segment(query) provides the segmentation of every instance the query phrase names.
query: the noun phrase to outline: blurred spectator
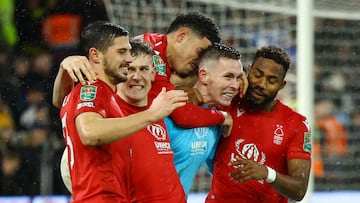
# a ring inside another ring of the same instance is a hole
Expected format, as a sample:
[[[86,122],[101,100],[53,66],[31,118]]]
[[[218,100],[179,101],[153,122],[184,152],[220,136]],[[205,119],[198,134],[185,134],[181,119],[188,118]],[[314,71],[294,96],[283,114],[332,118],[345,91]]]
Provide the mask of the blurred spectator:
[[[11,110],[3,101],[0,96],[0,129],[6,128],[9,127],[14,127],[14,124]]]
[[[313,134],[312,141],[313,141],[312,146],[312,169],[315,179],[321,179],[325,178],[325,174],[323,158],[322,152],[321,139],[322,133],[319,128],[315,125],[312,129]]]
[[[55,194],[59,192],[53,190],[54,186],[58,187],[63,184],[59,178],[59,165],[56,165],[60,155],[60,151],[62,152],[64,145],[59,139],[57,139],[53,132],[51,132],[48,124],[38,120],[35,121],[21,140],[23,164],[21,171],[26,178],[22,181],[24,185],[24,194],[29,195],[34,195],[38,194],[45,195]]]
[[[24,110],[20,112],[19,123],[20,124],[19,128],[22,129],[29,129],[34,123],[37,119],[37,115],[39,110],[43,107],[49,106],[48,105],[45,101],[45,94],[43,90],[37,86],[33,86],[27,91],[26,96],[27,102],[26,106]]]
[[[53,71],[57,65],[58,64],[54,64],[52,55],[47,52],[43,52],[34,57],[34,58],[32,62],[31,70],[29,74],[29,78],[32,86],[36,86],[42,90],[44,94],[45,98],[44,98],[47,103],[51,103],[52,95],[52,89],[54,78]]]
[[[108,21],[109,19],[107,14],[105,5],[104,0],[81,0],[76,4],[77,8],[77,12],[82,16],[82,27],[86,26],[90,23],[95,21],[100,20]],[[174,0],[171,1],[174,2]]]
[[[23,177],[20,173],[21,163],[21,157],[19,151],[16,147],[9,146],[5,152],[1,153],[0,154],[0,161],[1,159],[0,166],[1,166],[0,171],[0,195],[23,195],[23,187],[22,185]]]
[[[316,124],[320,131],[322,131],[324,136],[320,138],[321,145],[324,150],[324,155],[329,158],[333,156],[337,157],[340,156],[346,155],[347,151],[347,131],[343,124],[334,116],[335,108],[333,104],[330,100],[320,100],[315,103],[314,115]]]
[[[313,129],[313,165],[312,169],[317,180],[322,179],[324,180],[330,178],[331,175],[335,179],[339,178],[336,174],[330,171],[335,170],[331,167],[327,169],[324,162],[328,160],[332,162],[341,160],[344,155],[347,155],[348,150],[347,149],[347,138],[348,140],[347,130],[345,127],[335,115],[335,107],[332,101],[325,99],[316,102],[314,107],[314,111],[315,125]],[[330,176],[326,176],[326,172],[331,172]]]
[[[49,134],[48,127],[39,121],[34,122],[22,139],[21,142],[22,147],[23,167],[21,168],[21,172],[26,178],[22,181],[24,188],[24,194],[29,195],[33,195],[40,194],[41,178],[41,174],[42,156],[44,155],[43,148],[48,138]],[[49,152],[44,152],[49,154]]]
[[[31,147],[35,148],[43,145],[47,140],[49,132],[48,129],[48,125],[39,120],[36,120],[28,129],[28,134],[24,137],[22,141],[22,145],[26,147]]]
[[[335,71],[330,74],[324,82],[324,88],[329,91],[338,92],[343,92],[346,86],[346,76],[343,72],[339,70],[340,71]]]
[[[44,43],[48,48],[57,60],[63,57],[62,55],[70,54],[76,50],[78,46],[82,21],[82,17],[76,9],[77,5],[71,1],[67,0],[51,0],[51,6],[47,11],[45,15],[41,24],[41,38]]]
[[[29,76],[31,63],[30,59],[26,56],[22,55],[16,55],[18,56],[14,56],[12,64],[13,71],[12,82],[13,80],[12,94],[11,98],[9,98],[13,106],[11,106],[15,114],[18,114],[21,110],[25,108],[26,98],[26,92],[32,81],[30,80]]]
[[[1,0],[0,3],[0,11],[1,15],[0,20],[0,44],[3,44],[6,49],[9,53],[12,53],[13,48],[17,42],[17,33],[14,18],[14,5],[15,1],[13,0]]]
[[[3,44],[0,41],[0,79],[1,77],[0,83],[0,87],[1,99],[8,105],[10,105],[12,101],[10,98],[11,98],[13,90],[13,87],[16,87],[12,79],[13,79],[11,68],[11,62],[12,56]]]
[[[360,133],[360,110],[354,110],[351,115],[351,127],[349,129],[351,132],[356,133]]]
[[[41,39],[41,24],[42,20],[47,8],[48,0],[30,0],[32,1],[15,0],[15,20],[16,28],[18,32],[18,43],[16,47],[16,52],[25,54],[30,56],[34,56],[44,49],[44,46]]]
[[[72,55],[78,52],[78,48],[81,29],[91,22],[98,20],[108,20],[108,19],[104,3],[102,0],[81,0],[76,2],[69,0],[50,0],[51,2],[41,24],[41,28],[42,40],[53,55],[56,63],[60,62],[65,56]]]
[[[8,144],[13,142],[14,126],[14,122],[12,116],[12,114],[9,107],[3,102],[1,98],[0,99],[0,153],[4,153],[7,149],[7,146]]]

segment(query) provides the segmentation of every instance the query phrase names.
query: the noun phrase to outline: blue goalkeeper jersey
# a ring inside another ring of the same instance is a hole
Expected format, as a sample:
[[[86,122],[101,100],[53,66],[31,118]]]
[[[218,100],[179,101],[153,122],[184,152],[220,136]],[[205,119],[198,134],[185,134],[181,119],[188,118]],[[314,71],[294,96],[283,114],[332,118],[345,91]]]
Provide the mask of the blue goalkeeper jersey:
[[[211,175],[212,172],[212,165],[215,154],[216,148],[220,138],[221,134],[221,126],[204,127],[194,128],[182,128],[178,126],[173,122],[171,118],[167,117],[165,120],[166,127],[167,127],[170,139],[170,145],[174,152],[174,163],[181,182],[187,197],[188,195],[196,175],[202,164],[204,163]]]

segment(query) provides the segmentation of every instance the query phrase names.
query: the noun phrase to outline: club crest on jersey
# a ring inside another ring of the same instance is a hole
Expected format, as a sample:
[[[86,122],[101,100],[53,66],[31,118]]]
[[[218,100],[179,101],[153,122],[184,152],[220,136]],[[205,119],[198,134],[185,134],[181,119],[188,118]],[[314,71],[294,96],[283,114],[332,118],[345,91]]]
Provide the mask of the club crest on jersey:
[[[283,126],[281,125],[276,125],[276,130],[275,128],[274,134],[273,143],[277,145],[281,145],[281,144],[283,140],[284,135]]]
[[[92,101],[96,98],[97,88],[96,86],[86,85],[87,86],[82,86],[80,92],[80,99],[83,101]]]
[[[166,76],[166,65],[163,59],[158,55],[153,55],[153,59],[155,68],[157,73],[162,76]]]

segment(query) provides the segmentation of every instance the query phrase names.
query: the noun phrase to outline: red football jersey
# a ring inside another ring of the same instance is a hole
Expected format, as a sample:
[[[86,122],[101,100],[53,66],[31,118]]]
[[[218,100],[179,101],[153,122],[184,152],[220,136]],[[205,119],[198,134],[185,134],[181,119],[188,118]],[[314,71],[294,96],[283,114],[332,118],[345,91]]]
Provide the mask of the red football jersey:
[[[82,113],[89,112],[94,112],[100,114],[105,118],[110,118],[123,117],[124,115],[118,105],[116,91],[114,92],[107,84],[99,80],[90,85],[85,85],[77,84],[69,94],[65,98],[60,113],[62,124],[64,139],[68,149],[68,156],[71,180],[72,184],[72,192],[73,202],[129,202],[129,186],[128,179],[129,175],[130,151],[130,144],[127,137],[113,143],[100,146],[87,146],[83,145],[78,134],[75,123],[75,118]]]
[[[230,137],[222,138],[216,153],[216,156],[213,168],[213,179],[210,193],[208,194],[206,202],[227,202],[246,203],[250,202],[255,203],[260,202],[275,203],[284,203],[288,201],[286,197],[282,196],[265,181],[248,181],[243,183],[239,183],[231,180],[229,174],[235,168],[227,165],[234,157],[238,156],[245,159],[252,159],[261,164],[269,166],[280,173],[284,174],[288,174],[287,167],[287,161],[291,159],[303,159],[310,160],[311,156],[311,134],[310,129],[305,117],[294,111],[279,101],[272,112],[256,111],[248,109],[240,103],[238,107],[231,112],[234,122]]]
[[[156,203],[156,202],[177,203],[186,202],[186,198],[173,162],[173,152],[170,146],[170,140],[163,120],[151,124],[145,128],[135,133],[129,137],[131,144],[131,162],[130,166],[131,190],[131,197],[133,202]],[[144,110],[148,107],[137,107],[129,104],[119,98],[119,104],[125,115],[133,114]]]
[[[166,53],[167,42],[167,38],[165,34],[150,33],[146,33],[136,37],[134,37],[148,43],[153,47],[154,53],[153,58],[156,71],[155,81],[152,83],[152,87],[149,93],[149,101],[151,102],[161,91],[162,87],[166,87],[166,91],[175,89],[174,85],[170,81],[170,79],[172,72],[167,60]],[[208,109],[203,108],[189,103],[184,106],[176,109],[170,116],[174,121],[177,125],[190,128],[208,126],[219,125],[224,122],[224,118],[223,114],[219,111]]]

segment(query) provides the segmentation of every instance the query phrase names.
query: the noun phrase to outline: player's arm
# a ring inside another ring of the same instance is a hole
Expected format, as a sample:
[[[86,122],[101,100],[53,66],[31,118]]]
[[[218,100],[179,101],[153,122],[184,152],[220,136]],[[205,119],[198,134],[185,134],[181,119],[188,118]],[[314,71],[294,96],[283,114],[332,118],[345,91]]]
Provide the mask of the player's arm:
[[[170,114],[171,119],[173,119],[174,123],[179,126],[186,128],[200,127],[217,125],[228,124],[232,123],[232,119],[228,117],[226,120],[223,113],[217,110],[205,109],[199,106],[188,103],[186,105],[175,110]],[[152,89],[150,93],[150,98],[153,98],[153,94],[160,91],[161,87],[166,87],[166,90],[175,89],[174,85],[173,85],[167,80],[159,78],[153,83]]]
[[[294,138],[291,143],[289,143],[287,155],[288,156],[287,163],[288,174],[282,174],[268,166],[265,166],[253,160],[245,160],[238,157],[233,161],[228,164],[236,168],[231,172],[231,176],[235,181],[242,182],[250,180],[265,180],[272,185],[273,188],[283,195],[294,200],[301,200],[304,196],[306,192],[308,183],[311,165],[311,143],[310,139],[311,135],[310,128],[305,120],[301,121],[301,125],[291,126],[290,129],[295,129]]]
[[[163,88],[159,95],[155,98],[151,105],[147,110],[121,118],[103,118],[99,113],[93,112],[86,112],[78,115],[75,120],[78,133],[83,144],[87,146],[94,146],[106,144],[119,140],[140,130],[152,123],[160,120],[167,116],[175,109],[181,106],[185,105],[187,98],[186,92],[179,90],[175,90],[166,92],[165,88]]]
[[[79,82],[85,84],[85,77],[92,83],[96,78],[96,72],[92,69],[88,60],[85,56],[81,56],[75,55],[77,56],[69,56],[64,59],[61,63],[55,80],[53,89],[52,102],[55,107],[60,107],[64,98],[71,90],[73,86],[74,82]]]
[[[278,172],[273,169],[268,169],[267,167],[252,160],[245,160],[237,157],[236,160],[232,161],[229,165],[236,167],[230,174],[231,178],[235,181],[240,183],[245,182],[251,180],[265,180],[273,186],[278,192],[287,197],[291,199],[299,201],[303,198],[306,192],[307,188],[310,170],[311,162],[310,160],[300,159],[292,159],[287,161],[289,175],[282,174]]]
[[[310,160],[300,159],[292,159],[288,161],[287,166],[288,164],[289,175],[284,175],[276,172],[276,177],[275,181],[271,184],[277,191],[283,195],[288,197],[294,200],[300,201],[304,196],[307,190],[308,181],[310,172],[311,162]]]

